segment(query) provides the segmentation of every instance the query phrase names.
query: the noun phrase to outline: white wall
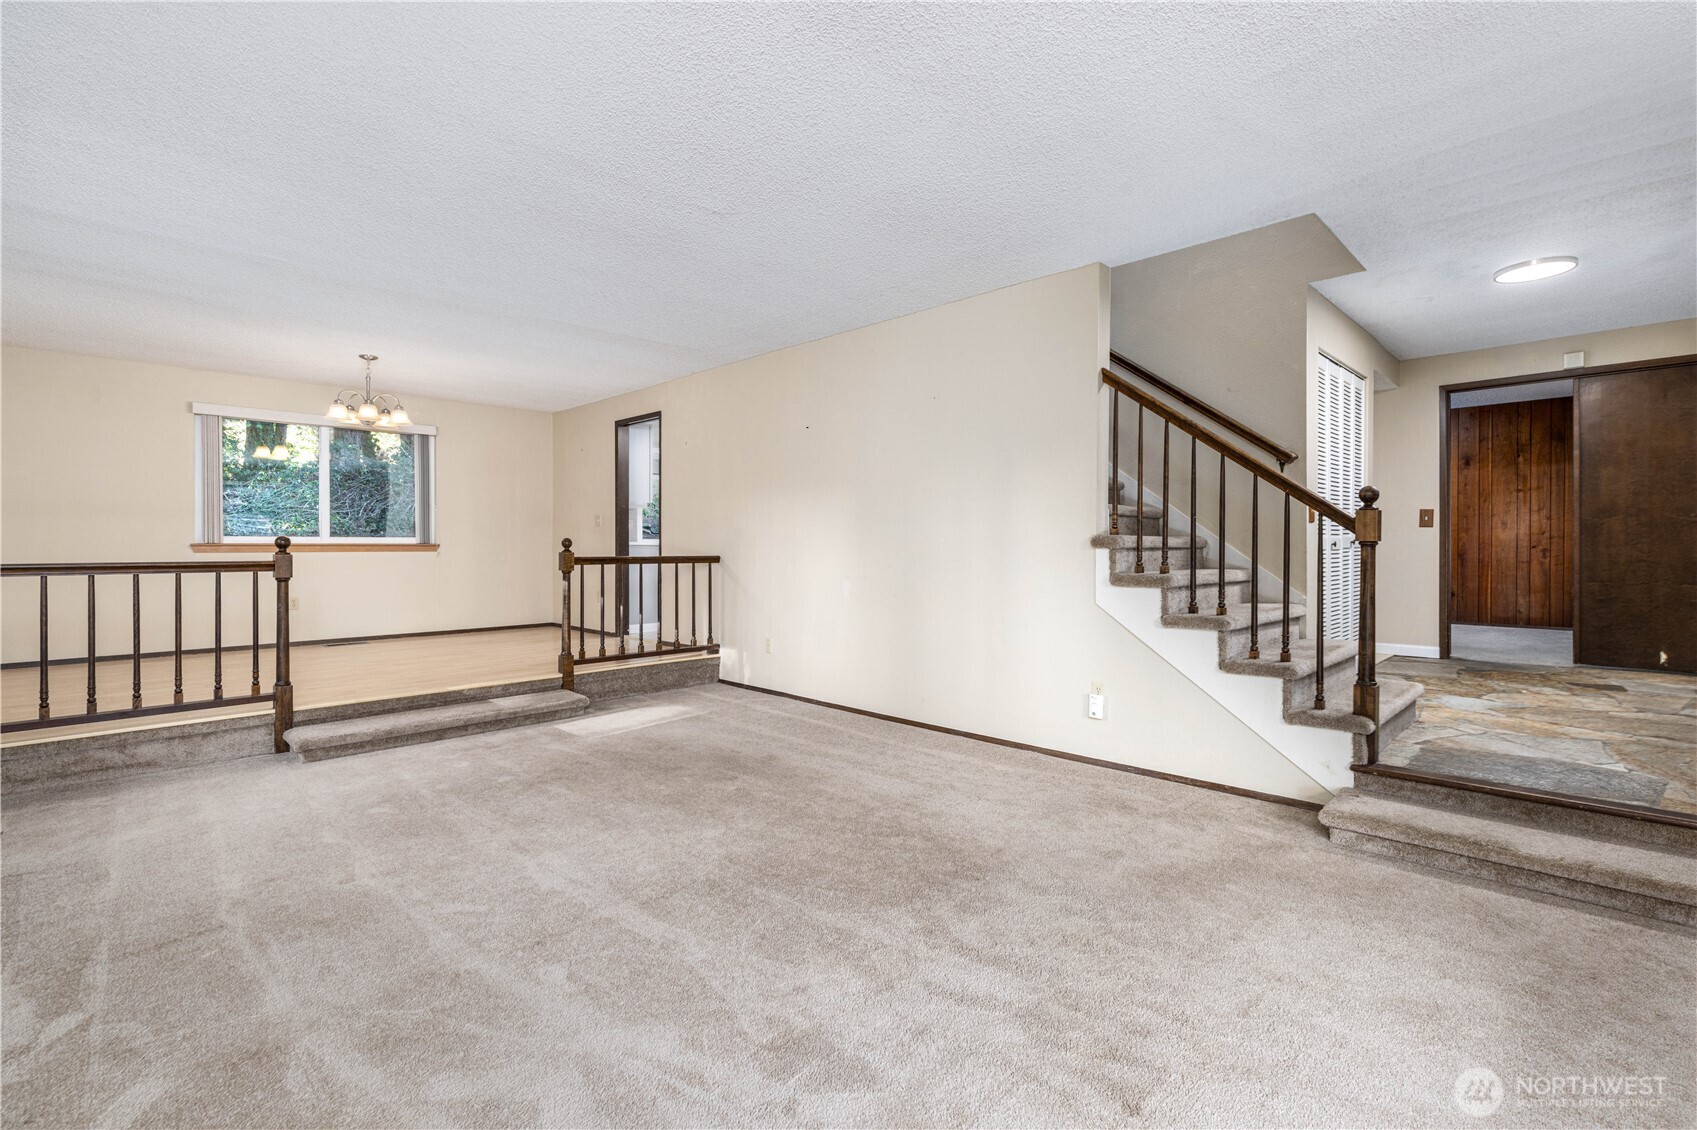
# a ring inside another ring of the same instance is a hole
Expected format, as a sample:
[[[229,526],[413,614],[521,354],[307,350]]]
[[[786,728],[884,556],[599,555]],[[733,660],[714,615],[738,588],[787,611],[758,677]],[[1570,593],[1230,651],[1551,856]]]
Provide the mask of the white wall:
[[[896,716],[1284,795],[1311,795],[1314,785],[1252,732],[1115,622],[1095,603],[1092,537],[1101,527],[1106,478],[1104,404],[1097,372],[1107,356],[1108,271],[1088,266],[720,368],[556,415],[556,530],[584,554],[611,551],[615,419],[661,410],[665,552],[723,554],[719,616],[724,678]],[[1106,686],[1108,720],[1088,721],[1084,702],[1092,681]]]
[[[1440,540],[1438,527],[1418,527],[1419,508],[1439,509],[1441,386],[1561,370],[1564,353],[1584,350],[1588,366],[1697,354],[1697,320],[1685,320],[1403,361],[1398,376],[1399,386],[1375,397],[1376,481],[1383,491],[1384,539],[1378,556],[1380,641],[1431,650],[1438,646],[1440,597]]]
[[[337,390],[326,386],[6,346],[0,357],[0,548],[6,562],[236,560],[230,556],[190,554],[195,528],[195,430],[189,404],[198,400],[249,408],[321,413]],[[557,581],[551,536],[553,487],[552,422],[547,413],[407,397],[414,419],[437,426],[437,552],[303,552],[296,561],[294,638],[312,639],[556,621]],[[7,662],[36,657],[36,582],[10,579],[4,586],[4,654]],[[83,580],[53,581],[55,654],[84,655]],[[129,650],[129,580],[122,577],[100,582],[102,652]],[[171,646],[170,580],[144,578],[144,586],[160,586],[157,599],[144,599],[144,649]],[[210,643],[210,578],[184,581],[188,645]],[[226,643],[249,640],[248,591],[241,587],[227,616]],[[270,625],[274,604],[262,604],[261,625]]]
[[[1362,270],[1360,264],[1318,217],[1310,214],[1112,269],[1112,339],[1115,350],[1299,455],[1286,472],[1303,485],[1312,485],[1309,475],[1313,386],[1309,326],[1312,282]],[[1246,473],[1228,472],[1228,542],[1241,550],[1248,547],[1249,478]],[[1204,452],[1199,458],[1197,495],[1201,502],[1200,525],[1215,526],[1218,466]],[[1175,506],[1188,506],[1189,440],[1174,436],[1172,488]],[[1308,559],[1300,525],[1293,527],[1292,585],[1307,591]],[[1262,567],[1278,572],[1278,529],[1270,512],[1264,515],[1263,547],[1275,546]],[[1146,480],[1160,484],[1158,427],[1147,436]],[[1136,441],[1122,420],[1122,465],[1136,464],[1125,452]]]

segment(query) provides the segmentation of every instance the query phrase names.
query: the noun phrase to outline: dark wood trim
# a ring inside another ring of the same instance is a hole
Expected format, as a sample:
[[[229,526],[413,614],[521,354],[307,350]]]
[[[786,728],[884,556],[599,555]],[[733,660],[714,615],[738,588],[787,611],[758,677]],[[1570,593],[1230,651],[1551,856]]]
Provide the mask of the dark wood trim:
[[[615,555],[611,556],[575,556],[577,565],[666,564],[720,564],[722,560],[719,555],[664,555],[648,556]]]
[[[291,552],[438,552],[441,547],[436,543],[398,542],[393,544],[373,543],[305,543],[297,541],[291,544]],[[254,551],[255,546],[249,543],[221,543],[191,543],[189,547],[193,553],[244,553]]]
[[[1370,765],[1356,764],[1351,766],[1353,773],[1367,774],[1513,799],[1655,823],[1697,829],[1697,815],[1621,802],[1589,798],[1518,786],[1499,784],[1468,778],[1414,770],[1382,764]]]
[[[1161,390],[1188,407],[1224,426],[1274,457],[1282,465],[1298,460],[1298,454],[1278,444],[1147,369],[1113,351],[1109,351],[1110,362],[1127,370],[1145,382]]]
[[[432,630],[414,632],[290,641],[292,647],[351,644],[389,640],[543,628],[558,629],[559,623],[553,621],[510,625]],[[0,664],[0,670],[39,667],[39,660],[21,660]],[[52,666],[88,663],[87,655],[52,659],[48,662]],[[94,661],[98,663],[133,658],[130,652],[96,657]],[[143,659],[158,658],[175,654],[174,649],[140,653]],[[183,655],[210,654],[214,649],[210,647],[184,648]],[[226,653],[241,651],[251,647],[251,641],[223,648]],[[261,642],[261,648],[269,648],[275,645]]]
[[[1449,420],[1451,393],[1580,377],[1644,371],[1697,364],[1696,354],[1560,370],[1439,385],[1439,584],[1439,658],[1451,659],[1451,581],[1450,569],[1451,543],[1449,460]],[[1574,528],[1578,531],[1581,420],[1579,399],[1576,394],[1573,398],[1573,506]],[[1582,575],[1579,540],[1576,536],[1573,554],[1573,654],[1578,655],[1582,628],[1579,607],[1579,579]]]
[[[178,573],[268,573],[274,570],[274,561],[269,556],[265,560],[222,562],[197,561],[158,563],[132,563],[110,562],[74,564],[65,563],[45,564],[0,564],[0,576],[73,576],[141,574],[148,575],[168,575]],[[250,547],[242,552],[258,552],[257,547]]]
[[[1060,759],[1206,789],[1317,813],[1323,806],[1318,803],[1279,796],[1223,784],[1143,768],[996,737],[913,720],[767,688],[720,679],[721,684],[906,726],[1039,754]]]
[[[1107,369],[1100,373],[1102,382],[1119,393],[1128,397],[1174,427],[1220,453],[1272,486],[1353,534],[1356,523],[1355,516],[1334,505],[1278,470],[1268,466],[1236,445],[1131,385]]]
[[[1686,355],[1543,372],[1516,375],[1443,385],[1439,386],[1440,392],[1476,390],[1584,376],[1607,375],[1625,372],[1635,372],[1697,364],[1697,355]]]

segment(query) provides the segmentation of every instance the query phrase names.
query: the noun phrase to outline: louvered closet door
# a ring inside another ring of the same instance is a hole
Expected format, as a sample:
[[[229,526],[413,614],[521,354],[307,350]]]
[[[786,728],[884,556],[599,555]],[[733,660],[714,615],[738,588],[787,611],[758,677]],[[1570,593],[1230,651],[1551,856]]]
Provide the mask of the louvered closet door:
[[[1351,515],[1357,510],[1365,473],[1365,378],[1320,354],[1317,363],[1318,391],[1318,414],[1315,461],[1318,494]],[[1321,552],[1324,565],[1324,636],[1331,639],[1353,639],[1357,633],[1360,592],[1360,560],[1354,537],[1331,522],[1321,519]]]

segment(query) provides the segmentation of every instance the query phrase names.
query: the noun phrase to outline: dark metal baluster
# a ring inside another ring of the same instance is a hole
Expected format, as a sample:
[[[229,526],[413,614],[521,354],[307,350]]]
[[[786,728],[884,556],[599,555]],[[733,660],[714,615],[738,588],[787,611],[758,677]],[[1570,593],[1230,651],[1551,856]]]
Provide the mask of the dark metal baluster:
[[[587,658],[587,583],[579,582],[580,596],[579,639],[578,658],[581,660]]]
[[[1197,581],[1197,561],[1199,554],[1199,527],[1197,521],[1197,439],[1192,435],[1190,449],[1190,496],[1189,547],[1188,614],[1197,614],[1199,610],[1196,591]]]
[[[1316,558],[1316,597],[1311,607],[1313,616],[1310,622],[1315,633],[1316,651],[1316,692],[1313,709],[1320,710],[1325,709],[1324,662],[1325,639],[1324,578],[1324,528],[1326,519],[1322,514],[1317,523]]]
[[[1144,533],[1142,507],[1144,492],[1144,406],[1139,402],[1138,411],[1137,436],[1137,492],[1135,501],[1136,515],[1134,524],[1135,546],[1135,573],[1145,572],[1143,537]],[[1117,400],[1117,389],[1114,394]]]
[[[222,671],[222,632],[221,587],[222,572],[214,572],[214,581],[215,608],[214,615],[214,680],[213,699],[217,700],[223,698]]]
[[[259,585],[259,574],[256,570],[251,576],[251,640],[250,644],[251,664],[250,695],[257,696],[261,694],[260,677]]]
[[[1291,499],[1288,493],[1284,495],[1283,532],[1282,599],[1281,640],[1279,661],[1286,663],[1291,661],[1290,638],[1291,545]]]
[[[1259,597],[1258,579],[1259,557],[1259,506],[1258,502],[1259,476],[1252,474],[1252,524],[1249,601],[1250,605],[1250,645],[1247,658],[1260,659],[1258,603]]]
[[[141,637],[139,573],[132,574],[132,686],[131,709],[140,709],[142,702],[141,679]]]
[[[1109,498],[1110,518],[1109,533],[1115,535],[1119,534],[1119,407],[1120,395],[1117,390],[1110,388],[1111,406],[1111,432],[1110,443],[1112,468],[1109,489]]]
[[[711,647],[715,646],[713,623],[713,563],[709,562],[707,566],[707,646]]]
[[[48,577],[44,574],[40,579],[39,619],[40,649],[39,691],[38,718],[45,719],[50,718],[49,691],[49,620]]]
[[[605,657],[606,651],[605,615],[606,611],[606,566],[603,562],[599,567],[598,583],[599,587],[598,606],[598,657]]]
[[[1217,531],[1220,549],[1217,555],[1217,604],[1216,615],[1224,617],[1226,613],[1226,583],[1225,579],[1226,567],[1226,457],[1223,450],[1220,455],[1219,468],[1219,513]]]
[[[691,636],[690,647],[695,648],[697,644],[697,628],[698,624],[697,603],[697,562],[691,562]]]
[[[96,654],[96,604],[95,575],[89,574],[87,580],[87,633],[88,645],[86,713],[93,714],[98,711],[97,697]]]
[[[1163,457],[1162,480],[1161,557],[1159,572],[1163,574],[1170,574],[1169,544],[1170,538],[1170,421],[1163,421],[1163,439],[1162,443]]]
[[[174,576],[174,647],[173,704],[180,704],[184,701],[182,660],[183,656],[182,585],[182,574],[177,572]]]

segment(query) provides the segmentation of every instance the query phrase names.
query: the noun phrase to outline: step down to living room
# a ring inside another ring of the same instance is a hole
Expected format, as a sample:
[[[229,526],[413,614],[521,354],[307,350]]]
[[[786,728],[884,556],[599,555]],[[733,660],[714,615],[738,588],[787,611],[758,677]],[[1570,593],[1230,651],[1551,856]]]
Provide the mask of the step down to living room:
[[[1686,926],[1697,926],[1697,829],[1543,804],[1358,772],[1355,787],[1344,790],[1322,809],[1319,817],[1333,842],[1374,854],[1500,882]]]
[[[365,716],[296,727],[286,732],[290,760],[315,761],[570,718],[584,712],[590,699],[571,691],[556,689],[534,693],[452,703],[419,709]]]

